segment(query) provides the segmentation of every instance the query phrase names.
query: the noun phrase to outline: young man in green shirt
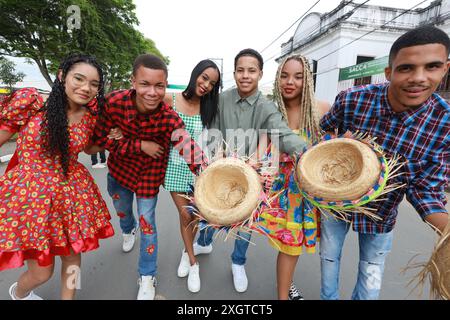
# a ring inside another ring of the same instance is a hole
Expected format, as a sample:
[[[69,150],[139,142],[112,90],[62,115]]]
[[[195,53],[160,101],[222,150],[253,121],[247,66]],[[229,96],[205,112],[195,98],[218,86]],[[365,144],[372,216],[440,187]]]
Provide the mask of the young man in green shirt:
[[[234,64],[235,68],[234,76],[237,87],[223,92],[219,98],[219,109],[214,121],[209,130],[209,136],[214,138],[215,143],[222,142],[222,137],[233,150],[237,150],[240,156],[249,156],[256,152],[258,144],[258,135],[267,132],[273,143],[279,142],[278,150],[290,154],[302,151],[306,144],[303,140],[290,129],[273,102],[264,97],[258,89],[258,84],[263,75],[263,58],[258,52],[252,49],[244,49],[237,54]],[[235,241],[234,251],[231,256],[233,280],[236,291],[243,292],[247,290],[248,282],[244,266],[246,261],[246,253],[252,233],[239,233],[240,237]],[[197,240],[194,244],[194,254],[210,253],[212,249],[212,237],[215,229],[201,230]]]

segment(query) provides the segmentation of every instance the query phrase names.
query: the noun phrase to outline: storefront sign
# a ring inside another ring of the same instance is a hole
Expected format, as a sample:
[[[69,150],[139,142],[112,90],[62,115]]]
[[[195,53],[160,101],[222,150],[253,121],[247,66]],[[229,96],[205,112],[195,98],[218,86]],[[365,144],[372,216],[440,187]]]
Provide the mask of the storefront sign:
[[[384,73],[384,69],[388,66],[388,56],[380,58],[348,67],[340,69],[339,74],[339,81],[341,81],[359,78]]]

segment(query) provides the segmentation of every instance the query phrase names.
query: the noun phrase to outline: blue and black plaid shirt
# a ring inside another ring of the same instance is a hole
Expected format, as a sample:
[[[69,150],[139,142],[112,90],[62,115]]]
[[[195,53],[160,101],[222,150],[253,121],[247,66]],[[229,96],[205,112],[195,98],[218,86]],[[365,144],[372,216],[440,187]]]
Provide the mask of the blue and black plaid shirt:
[[[406,183],[406,187],[391,192],[384,196],[386,201],[371,203],[370,207],[377,208],[377,213],[383,220],[376,222],[360,214],[352,214],[353,230],[363,233],[383,233],[390,232],[394,227],[398,211],[398,206],[406,193],[407,200],[411,203],[423,219],[428,215],[440,212],[445,212],[446,199],[443,188],[448,181],[450,174],[450,107],[439,95],[433,94],[419,109],[395,113],[388,102],[387,91],[389,83],[351,88],[338,94],[331,110],[322,119],[320,123],[323,130],[330,131],[337,129],[342,133],[348,130],[352,132],[358,131],[370,134],[389,156],[396,153],[404,157],[408,161],[402,168],[403,174],[394,179],[401,183]]]

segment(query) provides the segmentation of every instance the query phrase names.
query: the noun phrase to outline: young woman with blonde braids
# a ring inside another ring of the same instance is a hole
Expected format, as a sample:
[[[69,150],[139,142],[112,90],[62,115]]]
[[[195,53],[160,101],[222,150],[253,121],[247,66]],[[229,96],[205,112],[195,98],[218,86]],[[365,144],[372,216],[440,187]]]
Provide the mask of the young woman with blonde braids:
[[[302,252],[304,246],[307,253],[314,253],[319,234],[320,213],[304,203],[294,178],[295,160],[286,154],[280,154],[279,174],[275,179],[271,189],[272,196],[277,195],[275,202],[271,204],[272,209],[262,215],[261,225],[270,237],[269,243],[279,251],[277,262],[277,272],[278,298],[282,300],[289,299],[293,300],[304,299],[293,284],[292,279],[299,256]],[[317,142],[320,137],[319,118],[329,110],[330,106],[327,102],[317,101],[314,97],[313,78],[305,57],[296,54],[287,57],[280,64],[276,75],[275,86],[275,98],[279,109],[284,119],[292,130],[299,135],[305,137],[310,144]]]

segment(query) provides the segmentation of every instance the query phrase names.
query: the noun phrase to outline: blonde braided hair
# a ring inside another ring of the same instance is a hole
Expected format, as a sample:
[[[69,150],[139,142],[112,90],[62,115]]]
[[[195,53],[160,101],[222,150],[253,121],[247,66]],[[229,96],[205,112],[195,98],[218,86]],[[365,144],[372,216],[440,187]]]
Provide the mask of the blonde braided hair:
[[[280,112],[284,120],[288,123],[288,118],[286,108],[283,99],[280,86],[281,72],[286,62],[293,59],[300,62],[303,66],[303,83],[302,92],[300,96],[300,107],[301,109],[299,121],[299,125],[300,133],[304,132],[308,136],[311,143],[315,143],[320,141],[320,134],[319,117],[317,109],[316,101],[314,97],[314,90],[313,77],[307,59],[303,56],[299,54],[293,54],[286,57],[280,64],[277,71],[274,86],[274,96]]]

